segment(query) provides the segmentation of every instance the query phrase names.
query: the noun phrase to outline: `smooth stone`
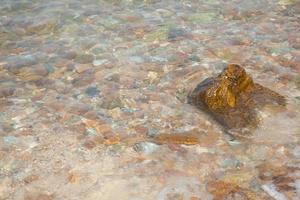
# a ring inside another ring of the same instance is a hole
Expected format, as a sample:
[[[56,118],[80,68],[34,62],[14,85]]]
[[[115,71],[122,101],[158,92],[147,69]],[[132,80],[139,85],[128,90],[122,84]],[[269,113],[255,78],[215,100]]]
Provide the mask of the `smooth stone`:
[[[77,64],[75,67],[75,69],[77,73],[81,73],[88,70],[92,68],[93,67],[89,64]]]
[[[83,64],[92,63],[94,58],[94,56],[90,54],[80,54],[79,56],[78,54],[74,61],[78,63]]]
[[[120,80],[120,75],[116,73],[111,73],[107,74],[104,78],[105,80],[110,81],[119,82]]]
[[[7,136],[3,137],[4,144],[5,143],[9,145],[13,145],[18,143],[19,141],[20,140],[16,137],[14,136]]]
[[[0,88],[0,98],[11,96],[14,94],[15,88],[9,87],[2,87],[4,88]]]
[[[37,60],[35,56],[31,55],[23,55],[19,56],[11,56],[7,58],[6,62],[7,62],[6,66],[9,71],[13,73],[19,72],[18,71],[22,68],[27,66],[31,66],[37,64],[38,61]]]
[[[88,87],[85,91],[86,94],[90,97],[94,97],[98,96],[100,92],[97,88],[98,87]]]
[[[151,142],[138,142],[140,143],[136,143],[133,148],[134,148],[135,151],[140,153],[149,154],[153,153],[155,151],[159,148],[159,145],[156,144]]]
[[[110,110],[118,107],[121,108],[123,107],[122,102],[119,98],[113,98],[115,99],[108,98],[103,101],[105,102],[102,102],[101,106],[102,108]]]
[[[121,111],[125,113],[130,113],[131,114],[135,112],[135,110],[130,108],[124,108],[126,107],[122,108],[121,107]]]
[[[62,58],[71,60],[75,58],[76,58],[77,54],[75,51],[63,51],[59,53],[59,56]]]
[[[88,70],[84,72],[79,75],[80,76],[72,80],[72,82],[73,86],[78,87],[86,86],[87,85],[92,83],[94,79],[95,78],[93,74]]]
[[[129,60],[133,62],[139,63],[143,63],[144,61],[145,60],[141,57],[137,56],[133,56],[129,57]]]
[[[161,16],[166,17],[170,17],[175,14],[171,11],[166,9],[156,9],[155,13],[156,12],[159,13]]]
[[[163,27],[156,29],[152,31],[150,33],[144,34],[146,35],[142,38],[147,42],[154,42],[166,40],[168,37],[168,27]]]
[[[19,70],[16,74],[17,77],[23,80],[28,81],[36,81],[45,78],[49,73],[49,71],[42,65],[33,65],[35,66],[28,67],[24,67]]]
[[[45,64],[43,65],[46,70],[50,73],[52,73],[56,70],[55,69],[52,65],[48,64]]]
[[[186,35],[186,31],[184,29],[178,28],[171,28],[169,31],[168,35],[168,39],[175,39],[179,37],[182,37]]]
[[[204,13],[199,13],[191,15],[188,17],[188,21],[191,21],[193,23],[208,23],[213,21],[216,20],[217,16],[217,14],[213,12],[202,12]]]
[[[53,17],[49,17],[51,18],[44,19],[40,19],[35,22],[32,23],[34,24],[29,25],[26,29],[26,34],[29,35],[38,34],[36,35],[49,34],[55,31],[55,29],[58,23],[58,20]]]
[[[297,1],[295,0],[279,0],[278,3],[279,5],[283,6],[287,6],[295,4]]]
[[[107,59],[104,59],[100,60],[95,60],[93,61],[93,65],[96,67],[100,66],[109,62]]]

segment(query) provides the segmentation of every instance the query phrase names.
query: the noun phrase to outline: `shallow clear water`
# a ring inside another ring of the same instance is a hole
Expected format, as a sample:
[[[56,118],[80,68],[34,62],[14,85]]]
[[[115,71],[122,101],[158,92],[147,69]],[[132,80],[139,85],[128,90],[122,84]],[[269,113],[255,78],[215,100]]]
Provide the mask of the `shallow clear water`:
[[[207,0],[199,1],[117,0],[105,1],[87,0],[83,1],[69,0],[53,1],[39,0],[23,1],[1,0],[0,11],[0,199],[40,199],[67,199],[108,200],[119,199],[142,200],[253,199],[298,199],[300,195],[300,41],[299,32],[300,5],[298,0],[239,0],[229,1]],[[260,111],[261,126],[248,138],[232,141],[207,114],[188,104],[186,100],[187,94],[201,81],[220,72],[228,63],[237,63],[243,66],[255,81],[285,96],[288,103],[286,109],[268,107]],[[152,140],[153,136],[175,134],[197,137],[197,142],[190,144],[183,139],[179,141],[166,139],[162,144]]]

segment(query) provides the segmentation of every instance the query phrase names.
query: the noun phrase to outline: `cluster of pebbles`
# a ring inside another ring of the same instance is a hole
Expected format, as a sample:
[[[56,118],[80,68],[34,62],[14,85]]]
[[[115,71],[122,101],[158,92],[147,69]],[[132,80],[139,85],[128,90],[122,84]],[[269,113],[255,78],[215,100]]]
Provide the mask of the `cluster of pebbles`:
[[[300,151],[300,87],[299,2],[294,0],[239,0],[231,1],[215,0],[183,1],[167,0],[55,0],[49,1],[25,0],[19,1],[1,0],[0,7],[0,200],[59,200],[63,199],[84,200],[140,199],[147,200],[200,200],[243,199],[258,200],[262,199],[295,200],[300,196],[299,173]]]

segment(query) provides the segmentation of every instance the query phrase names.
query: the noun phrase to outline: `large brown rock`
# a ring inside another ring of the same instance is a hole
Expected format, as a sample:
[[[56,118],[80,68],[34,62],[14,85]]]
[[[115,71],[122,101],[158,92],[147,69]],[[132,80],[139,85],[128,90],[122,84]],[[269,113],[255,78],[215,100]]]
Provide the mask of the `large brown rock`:
[[[243,134],[251,132],[259,123],[259,121],[256,110],[268,104],[272,104],[281,106],[285,106],[286,102],[284,97],[277,93],[256,83],[254,83],[252,79],[241,66],[234,64],[230,64],[225,68],[221,74],[216,77],[208,78],[199,84],[188,97],[188,102],[211,114],[215,120],[219,122],[224,128],[226,132],[230,134],[234,133]]]

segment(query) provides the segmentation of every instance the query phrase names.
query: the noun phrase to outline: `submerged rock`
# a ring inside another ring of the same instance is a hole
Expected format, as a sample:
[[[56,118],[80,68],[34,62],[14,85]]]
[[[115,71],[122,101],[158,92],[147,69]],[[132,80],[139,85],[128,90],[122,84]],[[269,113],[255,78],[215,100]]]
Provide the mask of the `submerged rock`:
[[[154,143],[148,142],[139,142],[141,143],[136,143],[133,148],[134,148],[135,151],[140,152],[146,154],[150,154],[157,150],[159,147],[160,146]]]
[[[187,31],[186,33],[185,29],[177,28],[171,28],[169,31],[168,35],[168,39],[173,40],[177,39],[178,38],[183,37],[187,35]]]
[[[14,94],[15,90],[15,88],[11,87],[0,87],[0,98],[11,96]]]
[[[30,25],[26,27],[25,31],[27,35],[32,35],[36,34],[39,35],[46,34],[50,34],[56,30],[58,26],[59,22],[59,20],[54,18],[55,17],[49,17],[49,18],[37,20]]]
[[[45,78],[49,73],[49,71],[42,65],[36,65],[29,67],[25,67],[21,68],[17,73],[16,71],[16,76],[22,80],[27,81],[37,81]]]
[[[24,67],[28,67],[34,65],[38,63],[38,58],[37,60],[36,56],[30,55],[19,55],[17,56],[9,56],[6,61],[7,62],[6,67],[9,72],[15,73],[19,72],[20,69]]]
[[[98,87],[88,87],[85,91],[85,92],[87,95],[87,96],[91,97],[95,97],[99,95],[100,91],[96,88]]]
[[[257,127],[259,123],[259,121],[256,110],[268,104],[273,104],[281,106],[285,106],[286,102],[284,97],[277,93],[256,83],[254,83],[252,79],[241,66],[234,64],[230,64],[225,68],[221,74],[216,77],[207,78],[207,79],[200,83],[188,97],[188,102],[211,114],[215,120],[219,122],[224,128],[227,133],[232,134],[245,134]]]

